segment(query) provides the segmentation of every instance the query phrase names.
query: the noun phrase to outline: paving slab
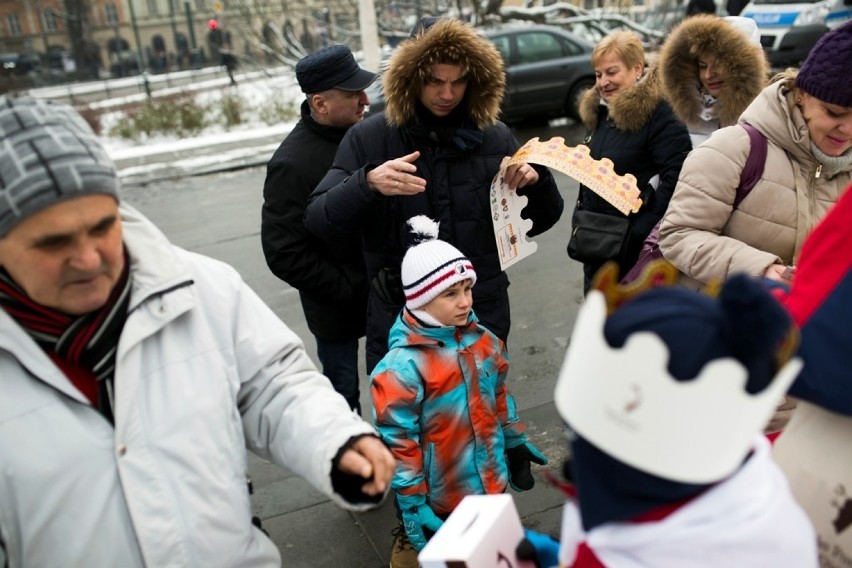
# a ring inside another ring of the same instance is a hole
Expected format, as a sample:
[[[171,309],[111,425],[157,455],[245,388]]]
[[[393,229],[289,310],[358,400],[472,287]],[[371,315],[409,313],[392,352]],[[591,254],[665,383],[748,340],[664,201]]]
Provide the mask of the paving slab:
[[[356,516],[327,501],[310,507],[268,519],[263,521],[263,526],[278,547],[282,558],[282,566],[288,568],[376,568],[380,566],[387,566],[387,560],[380,557],[376,548],[362,529],[361,523]]]

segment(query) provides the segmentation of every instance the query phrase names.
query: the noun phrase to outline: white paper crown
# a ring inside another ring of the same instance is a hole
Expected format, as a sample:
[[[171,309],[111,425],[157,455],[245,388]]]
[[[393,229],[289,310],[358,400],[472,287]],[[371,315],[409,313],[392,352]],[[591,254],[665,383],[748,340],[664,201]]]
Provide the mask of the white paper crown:
[[[662,478],[690,483],[707,483],[720,480],[736,470],[751,448],[755,434],[761,431],[802,366],[801,359],[792,359],[780,370],[767,388],[756,394],[746,392],[747,369],[733,358],[716,359],[706,364],[694,380],[678,381],[669,374],[667,367],[670,354],[664,342],[653,332],[638,332],[631,335],[621,349],[611,348],[604,337],[606,306],[603,292],[592,290],[579,313],[556,387],[555,398],[557,409],[572,429],[603,451],[627,465]]]

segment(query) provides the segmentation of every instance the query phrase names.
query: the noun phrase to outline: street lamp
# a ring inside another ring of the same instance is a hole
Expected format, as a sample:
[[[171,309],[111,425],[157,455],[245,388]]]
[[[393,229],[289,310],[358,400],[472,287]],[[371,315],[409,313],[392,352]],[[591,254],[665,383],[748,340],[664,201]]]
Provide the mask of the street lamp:
[[[361,40],[365,66],[368,70],[378,70],[380,61],[378,35],[378,29],[376,19],[374,0],[359,0],[359,20],[361,32]]]
[[[176,21],[176,15],[175,4],[176,0],[169,0],[169,4],[170,22],[171,28],[173,35],[174,48],[176,58],[178,55],[178,33]]]
[[[122,52],[122,40],[121,38],[118,18],[116,17],[114,21],[114,39],[113,37],[114,44],[110,54],[108,54],[112,64],[112,58],[115,57],[114,62],[111,66],[111,72],[115,72],[114,69],[118,69],[120,76],[124,76],[127,74],[124,60],[121,54]]]
[[[134,33],[136,43],[138,60],[141,74],[142,74],[144,87],[147,97],[151,99],[151,92],[148,80],[147,66],[144,61],[143,56],[139,31],[136,19],[134,0],[129,0],[128,3],[130,14],[131,25]]]

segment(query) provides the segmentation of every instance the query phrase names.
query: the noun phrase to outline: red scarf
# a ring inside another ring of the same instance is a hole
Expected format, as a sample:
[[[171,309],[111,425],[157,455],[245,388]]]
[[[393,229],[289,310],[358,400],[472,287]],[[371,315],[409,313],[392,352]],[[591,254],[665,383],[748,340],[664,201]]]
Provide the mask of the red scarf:
[[[36,303],[14,282],[6,271],[0,268],[0,305],[45,351],[69,379],[109,421],[113,422],[113,379],[118,341],[126,319],[130,295],[129,260],[125,250],[124,257],[124,268],[106,303],[98,310],[79,316],[72,316]]]

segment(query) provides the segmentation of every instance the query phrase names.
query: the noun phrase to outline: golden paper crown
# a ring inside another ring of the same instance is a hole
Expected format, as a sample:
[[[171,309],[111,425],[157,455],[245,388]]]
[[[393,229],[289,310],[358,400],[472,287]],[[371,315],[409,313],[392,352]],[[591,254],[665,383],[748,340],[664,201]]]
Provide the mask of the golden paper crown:
[[[620,176],[615,172],[612,161],[607,158],[596,160],[591,157],[587,146],[583,145],[572,147],[565,146],[563,137],[555,137],[545,142],[541,142],[535,137],[526,142],[510,159],[509,164],[522,163],[537,163],[559,171],[581,183],[626,215],[637,212],[642,204],[636,178],[631,173]]]

